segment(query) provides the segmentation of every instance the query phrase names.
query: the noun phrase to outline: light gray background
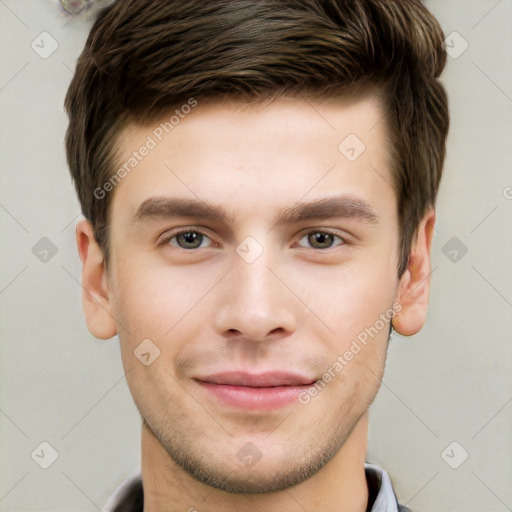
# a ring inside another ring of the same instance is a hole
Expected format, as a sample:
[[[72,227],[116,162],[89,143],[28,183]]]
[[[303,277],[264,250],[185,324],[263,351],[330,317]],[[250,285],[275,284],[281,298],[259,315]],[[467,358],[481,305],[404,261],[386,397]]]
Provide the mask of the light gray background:
[[[95,340],[86,329],[80,305],[80,266],[74,239],[74,227],[80,211],[66,166],[63,141],[67,120],[61,105],[92,21],[86,17],[66,18],[58,9],[56,0],[0,0],[1,68],[0,75],[1,153],[0,225],[4,258],[0,273],[1,328],[0,461],[0,511],[98,511],[116,486],[140,465],[140,421],[124,378],[117,338],[107,341]],[[500,512],[512,510],[512,142],[512,0],[430,0],[425,3],[439,19],[447,36],[456,30],[470,47],[456,59],[450,57],[443,80],[449,92],[452,121],[445,172],[438,204],[438,222],[434,241],[431,303],[427,325],[417,337],[393,339],[382,388],[371,410],[368,460],[388,469],[401,501],[417,512]],[[30,456],[44,440],[58,452],[58,459],[45,471]],[[44,60],[30,45],[45,30],[59,44],[55,52]],[[50,238],[58,252],[44,263],[31,250],[42,237]],[[449,241],[455,236],[459,245],[456,263]],[[457,51],[463,48],[457,35],[447,38]],[[466,451],[470,456],[459,468],[451,468],[461,461]],[[462,259],[461,244],[468,248]]]

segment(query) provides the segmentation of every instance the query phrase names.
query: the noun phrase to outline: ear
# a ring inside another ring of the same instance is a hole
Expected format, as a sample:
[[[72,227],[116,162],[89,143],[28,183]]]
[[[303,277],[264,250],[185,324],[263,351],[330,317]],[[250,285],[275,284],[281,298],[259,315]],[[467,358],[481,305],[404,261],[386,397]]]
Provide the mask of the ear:
[[[430,209],[421,221],[416,234],[416,238],[412,241],[407,267],[399,282],[397,300],[401,305],[402,309],[392,320],[393,330],[404,336],[409,336],[418,333],[425,323],[428,306],[430,287],[430,276],[431,270],[430,253],[436,216],[434,210]]]
[[[92,227],[89,221],[83,220],[76,225],[76,239],[80,258],[82,262],[82,304],[88,329],[95,337],[102,339],[110,339],[118,333],[116,323],[111,313],[110,293],[108,283],[106,267],[103,252],[96,241]]]

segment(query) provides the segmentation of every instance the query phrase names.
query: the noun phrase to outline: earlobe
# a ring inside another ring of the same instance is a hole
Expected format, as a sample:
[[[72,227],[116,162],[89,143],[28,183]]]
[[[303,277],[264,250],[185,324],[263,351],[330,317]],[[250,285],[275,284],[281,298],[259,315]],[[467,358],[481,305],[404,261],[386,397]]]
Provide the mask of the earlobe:
[[[102,339],[110,339],[118,333],[116,323],[111,313],[110,293],[103,253],[94,236],[93,228],[88,220],[81,220],[76,227],[76,239],[80,258],[82,262],[82,303],[88,329],[95,337]]]
[[[417,237],[413,241],[406,270],[400,279],[397,296],[397,300],[401,305],[401,309],[398,315],[393,318],[392,324],[395,331],[404,336],[410,336],[420,331],[426,321],[430,288],[430,275],[431,271],[430,254],[435,221],[435,212],[431,208],[421,221],[417,231]]]

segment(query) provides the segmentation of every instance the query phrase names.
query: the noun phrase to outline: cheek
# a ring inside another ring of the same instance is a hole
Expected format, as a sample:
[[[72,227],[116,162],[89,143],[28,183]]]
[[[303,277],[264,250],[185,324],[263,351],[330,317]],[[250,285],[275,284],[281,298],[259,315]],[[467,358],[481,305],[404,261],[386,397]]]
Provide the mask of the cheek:
[[[203,276],[196,270],[190,268],[137,264],[136,262],[117,269],[113,305],[113,313],[118,325],[122,359],[125,372],[131,376],[127,378],[133,395],[139,389],[156,389],[162,385],[164,390],[172,388],[175,361],[192,339],[198,339],[205,327],[205,321],[211,309],[211,296],[207,294],[216,281],[212,272]],[[149,352],[152,358],[154,353],[159,355],[147,368],[136,356]]]
[[[366,328],[373,326],[376,322],[392,305],[396,294],[397,278],[390,272],[386,262],[369,261],[367,265],[357,264],[340,267],[336,270],[331,268],[319,273],[303,272],[300,284],[297,288],[301,298],[317,317],[319,325],[323,324],[326,329],[334,338],[348,341]]]
[[[187,319],[188,315],[197,314],[197,309],[204,306],[206,296],[214,281],[212,275],[201,277],[195,269],[181,267],[175,267],[151,264],[134,259],[119,266],[115,276],[116,286],[113,295],[113,314],[121,325],[119,330],[127,332],[132,337],[137,339],[152,338],[156,340],[162,340],[168,336]]]
[[[333,383],[329,386],[334,402],[343,396],[341,403],[350,403],[355,407],[355,402],[360,401],[367,403],[373,399],[379,387],[385,363],[389,326],[393,312],[392,307],[395,295],[396,281],[386,268],[379,268],[376,264],[362,268],[348,268],[337,273],[324,288],[325,293],[310,295],[309,300],[313,302],[317,297],[316,308],[321,322],[316,322],[318,330],[316,336],[324,340],[323,346],[324,356],[327,366],[324,371],[325,380]],[[311,290],[310,283],[304,286]]]

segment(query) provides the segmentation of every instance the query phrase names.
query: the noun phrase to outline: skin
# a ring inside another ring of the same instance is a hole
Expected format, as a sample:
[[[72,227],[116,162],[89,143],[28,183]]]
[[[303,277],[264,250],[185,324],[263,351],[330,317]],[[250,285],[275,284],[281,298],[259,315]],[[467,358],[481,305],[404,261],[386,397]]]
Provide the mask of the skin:
[[[111,203],[110,236],[111,256],[107,270],[87,220],[77,224],[77,242],[83,266],[83,305],[90,333],[105,340],[118,333],[128,385],[142,417],[142,470],[145,512],[197,511],[286,511],[360,512],[366,509],[368,494],[364,471],[368,429],[368,409],[379,389],[386,358],[389,323],[305,406],[297,401],[271,411],[235,409],[213,398],[192,377],[224,370],[243,369],[256,373],[269,369],[298,371],[318,380],[360,333],[371,326],[398,301],[401,313],[392,320],[395,330],[404,335],[416,334],[424,324],[429,293],[430,251],[435,214],[430,209],[420,224],[405,274],[397,278],[399,237],[396,194],[393,189],[383,112],[372,96],[357,99],[308,102],[287,97],[262,105],[200,104],[117,185]],[[334,196],[352,197],[368,204],[377,216],[376,223],[358,217],[330,216],[286,224],[274,223],[279,210],[296,204]],[[159,216],[137,222],[132,219],[141,203],[154,196],[189,198],[216,204],[234,217],[224,224],[204,218]],[[151,128],[132,125],[123,132],[120,160],[124,162],[151,135]],[[338,149],[338,144],[351,132],[365,142],[366,150],[352,163]],[[148,337],[160,351],[160,356],[147,367],[133,354],[138,345]],[[263,247],[263,253],[249,264],[235,250],[250,235]],[[208,236],[193,250],[180,238],[170,238],[181,228],[195,229]],[[247,442],[256,446],[262,458],[249,468],[236,455]],[[307,235],[327,230],[335,235],[326,248]]]

